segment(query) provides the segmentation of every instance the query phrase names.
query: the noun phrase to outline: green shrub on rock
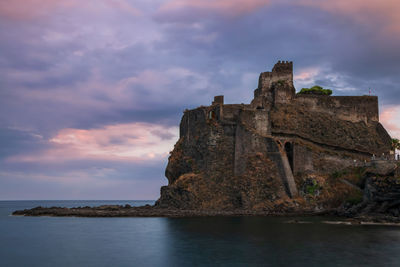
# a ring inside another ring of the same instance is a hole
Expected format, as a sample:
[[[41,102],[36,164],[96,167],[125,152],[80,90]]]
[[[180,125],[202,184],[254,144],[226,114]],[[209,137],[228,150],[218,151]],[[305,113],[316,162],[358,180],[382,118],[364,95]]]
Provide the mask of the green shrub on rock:
[[[323,95],[330,95],[332,94],[332,90],[330,89],[324,89],[320,86],[316,85],[310,88],[302,88],[300,92],[297,94],[306,94]]]
[[[303,183],[301,192],[302,191],[304,195],[316,196],[320,194],[320,191],[322,188],[315,179],[311,178],[307,178]]]

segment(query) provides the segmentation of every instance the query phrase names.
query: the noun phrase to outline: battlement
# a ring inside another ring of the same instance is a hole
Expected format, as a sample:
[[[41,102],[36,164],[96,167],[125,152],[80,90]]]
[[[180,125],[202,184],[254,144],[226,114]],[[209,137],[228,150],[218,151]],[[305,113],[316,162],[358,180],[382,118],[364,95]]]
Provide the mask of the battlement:
[[[291,61],[278,61],[274,66],[272,70],[272,73],[292,74],[293,72],[293,62]]]

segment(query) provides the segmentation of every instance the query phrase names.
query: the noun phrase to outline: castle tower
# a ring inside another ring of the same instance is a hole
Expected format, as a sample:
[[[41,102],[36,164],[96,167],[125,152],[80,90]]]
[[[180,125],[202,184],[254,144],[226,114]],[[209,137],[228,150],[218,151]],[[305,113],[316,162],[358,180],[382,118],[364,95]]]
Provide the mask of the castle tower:
[[[280,81],[284,81],[290,84],[291,85],[293,85],[293,62],[291,61],[278,61],[274,66],[271,72],[264,72],[260,74],[259,79],[258,89],[267,89],[271,87],[272,83]]]
[[[258,88],[254,92],[254,98],[252,102],[252,106],[256,108],[264,108],[268,109],[272,106],[277,102],[284,103],[291,100],[295,94],[295,91],[293,83],[293,61],[278,61],[274,66],[271,72],[264,72],[260,74],[259,79]]]

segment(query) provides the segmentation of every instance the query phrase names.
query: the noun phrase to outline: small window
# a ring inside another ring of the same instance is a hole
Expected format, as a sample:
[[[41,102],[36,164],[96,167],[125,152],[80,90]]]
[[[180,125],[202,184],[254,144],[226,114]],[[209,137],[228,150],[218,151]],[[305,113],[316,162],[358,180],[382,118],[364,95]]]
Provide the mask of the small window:
[[[215,112],[214,111],[210,111],[209,114],[209,119],[215,119]]]

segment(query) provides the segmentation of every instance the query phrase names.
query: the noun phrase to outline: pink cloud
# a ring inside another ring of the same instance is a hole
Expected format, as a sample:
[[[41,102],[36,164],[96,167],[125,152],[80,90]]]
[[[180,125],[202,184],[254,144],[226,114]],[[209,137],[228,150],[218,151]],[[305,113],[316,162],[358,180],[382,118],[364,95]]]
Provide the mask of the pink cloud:
[[[135,16],[141,15],[141,11],[136,8],[135,8],[125,0],[109,0],[105,3],[111,7],[115,8],[128,13]]]
[[[92,12],[98,12],[100,11],[107,12],[110,8],[119,11],[125,12],[135,16],[142,14],[138,9],[129,4],[126,0],[118,0],[96,1],[90,0],[86,1],[72,0],[13,0],[11,1],[0,1],[0,15],[10,19],[19,20],[29,20],[50,15],[57,10],[84,10]]]
[[[15,162],[60,162],[80,160],[99,160],[122,161],[132,161],[136,162],[166,158],[169,152],[178,138],[178,127],[168,127],[160,125],[147,123],[128,123],[124,124],[108,125],[102,128],[90,129],[75,129],[69,128],[60,130],[57,134],[48,140],[49,149],[38,154],[33,154],[19,155],[8,158],[8,161]]]
[[[396,0],[337,0],[333,1],[327,0],[302,0],[298,3],[302,5],[317,7],[329,12],[347,15],[357,20],[362,23],[380,25],[385,33],[400,32],[400,1]]]
[[[0,1],[0,15],[9,18],[22,20],[45,15],[49,11],[59,6],[62,1],[44,0],[15,0],[11,1]]]
[[[390,135],[394,138],[400,138],[400,105],[396,105],[398,106],[393,106],[385,108],[383,110],[380,115],[380,120],[381,122],[388,131]]]
[[[295,80],[299,80],[306,81],[314,79],[316,75],[318,75],[320,71],[316,68],[306,68],[308,69],[303,69],[298,72],[294,77]]]
[[[182,10],[187,8],[201,10],[211,12],[216,12],[224,15],[235,16],[249,13],[253,11],[258,8],[262,7],[269,4],[269,0],[221,0],[217,1],[213,0],[172,0],[161,6],[159,10],[160,13],[167,13]]]

